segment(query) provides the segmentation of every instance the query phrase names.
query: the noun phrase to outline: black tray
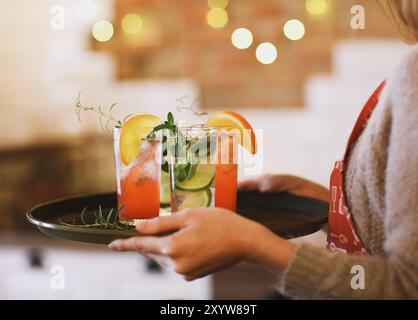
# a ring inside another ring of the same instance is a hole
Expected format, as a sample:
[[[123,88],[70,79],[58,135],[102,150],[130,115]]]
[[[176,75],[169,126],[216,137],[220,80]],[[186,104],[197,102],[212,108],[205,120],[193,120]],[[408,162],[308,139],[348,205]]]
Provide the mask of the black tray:
[[[328,221],[328,204],[314,199],[282,193],[239,192],[237,199],[237,210],[241,215],[261,223],[277,234],[285,238],[292,238],[307,235],[317,231]],[[108,230],[93,228],[85,228],[62,225],[58,220],[70,221],[74,218],[79,217],[82,210],[86,207],[90,209],[86,211],[86,220],[92,219],[93,211],[99,208],[99,204],[107,212],[112,208],[117,208],[117,198],[115,193],[103,193],[97,194],[64,198],[51,201],[39,205],[27,211],[27,220],[38,227],[40,231],[49,236],[62,239],[93,243],[108,244],[115,239],[141,235],[134,230]]]

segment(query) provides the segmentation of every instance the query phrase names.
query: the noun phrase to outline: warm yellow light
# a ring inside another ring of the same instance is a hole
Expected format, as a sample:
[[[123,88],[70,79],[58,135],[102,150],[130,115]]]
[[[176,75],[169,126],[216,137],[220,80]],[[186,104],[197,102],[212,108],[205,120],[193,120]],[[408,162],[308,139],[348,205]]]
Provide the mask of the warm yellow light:
[[[211,8],[223,8],[223,9],[227,7],[229,0],[208,0],[208,6]]]
[[[221,28],[223,27],[227,24],[228,20],[228,15],[226,11],[224,9],[220,8],[213,8],[208,12],[207,17],[207,22],[211,27],[216,28]]]
[[[324,14],[327,8],[327,1],[325,0],[306,0],[305,5],[306,10],[311,14],[315,15]]]
[[[304,24],[300,21],[296,19],[293,19],[286,22],[283,28],[284,33],[287,38],[294,41],[299,40],[303,37],[305,33],[305,29]]]
[[[231,38],[232,43],[236,48],[241,49],[245,49],[249,47],[250,47],[253,42],[253,37],[251,31],[245,28],[238,28],[232,33]]]
[[[256,50],[256,57],[259,62],[263,64],[270,64],[274,62],[276,60],[277,56],[277,50],[275,46],[271,43],[267,42],[264,42],[259,45]]]
[[[128,13],[130,14],[125,15],[122,20],[121,23],[122,30],[126,33],[130,35],[134,35],[140,33],[142,29],[143,25],[143,21],[141,17],[137,14],[133,13]]]
[[[111,39],[113,35],[113,26],[110,22],[105,20],[102,20],[95,23],[92,30],[92,34],[95,39],[100,42],[105,42]]]

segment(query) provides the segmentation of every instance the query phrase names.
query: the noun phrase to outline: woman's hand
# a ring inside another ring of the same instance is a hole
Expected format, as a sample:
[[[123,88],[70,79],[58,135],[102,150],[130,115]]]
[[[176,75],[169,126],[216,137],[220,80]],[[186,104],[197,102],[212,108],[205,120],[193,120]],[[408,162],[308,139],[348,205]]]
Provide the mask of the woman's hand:
[[[231,266],[241,261],[247,261],[262,265],[276,273],[280,272],[286,267],[294,248],[293,244],[278,237],[263,226],[228,210],[217,208],[200,208],[181,211],[170,216],[160,217],[144,221],[137,225],[137,231],[149,235],[172,231],[172,234],[165,236],[143,236],[135,237],[124,240],[116,240],[109,245],[112,250],[119,251],[136,251],[144,255],[153,256],[157,255],[157,261],[165,258],[173,267],[176,272],[184,275],[186,280],[192,280]]]
[[[266,174],[253,179],[240,182],[238,186],[240,190],[244,191],[257,190],[261,192],[287,192],[292,194],[314,198],[328,202],[329,202],[329,190],[320,185],[305,179],[299,177],[288,175],[280,175]]]

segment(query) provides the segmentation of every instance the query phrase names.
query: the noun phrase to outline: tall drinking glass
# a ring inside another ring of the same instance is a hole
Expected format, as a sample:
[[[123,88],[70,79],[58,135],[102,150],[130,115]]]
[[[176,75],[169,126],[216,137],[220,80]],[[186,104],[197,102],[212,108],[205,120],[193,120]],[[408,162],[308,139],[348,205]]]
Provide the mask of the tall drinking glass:
[[[177,133],[169,137],[167,142],[169,162],[170,188],[171,194],[171,210],[174,212],[187,208],[204,207],[209,207],[214,205],[214,181],[216,165],[216,130],[201,125],[186,127],[178,127]]]
[[[119,220],[121,223],[134,224],[139,220],[153,218],[159,216],[160,208],[160,187],[161,165],[161,145],[162,147],[161,135],[157,133],[154,137],[142,139],[138,148],[138,152],[136,156],[129,164],[125,164],[121,158],[119,149],[120,141],[120,128],[114,128],[114,144],[117,194],[119,211]]]
[[[171,205],[172,213],[186,208],[203,207],[220,207],[235,211],[236,207],[237,177],[237,139],[234,133],[219,131],[217,129],[206,127],[202,125],[183,127],[178,128],[178,133],[168,138],[169,171],[170,179]]]

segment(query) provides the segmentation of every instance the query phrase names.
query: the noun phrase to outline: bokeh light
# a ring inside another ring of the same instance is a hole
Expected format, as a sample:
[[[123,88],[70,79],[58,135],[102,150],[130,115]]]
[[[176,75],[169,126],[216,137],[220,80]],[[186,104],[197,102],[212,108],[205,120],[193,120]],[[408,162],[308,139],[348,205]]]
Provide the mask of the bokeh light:
[[[96,17],[97,13],[97,3],[91,0],[82,0],[77,3],[76,8],[76,16],[81,19],[93,19]]]
[[[139,34],[141,31],[143,27],[143,21],[141,17],[137,14],[133,13],[128,13],[130,14],[125,15],[122,20],[121,23],[122,30],[127,34],[132,35]]]
[[[300,21],[296,19],[293,19],[286,22],[283,28],[284,33],[287,38],[294,41],[299,40],[303,37],[305,33],[305,29],[304,24]]]
[[[264,42],[259,45],[256,50],[256,57],[259,62],[263,64],[270,64],[274,62],[276,60],[277,56],[277,50],[276,48],[272,43],[268,42]]]
[[[111,39],[113,35],[114,31],[113,26],[110,22],[105,20],[102,20],[95,23],[92,30],[92,34],[95,39],[100,42],[105,42]]]
[[[207,23],[213,28],[221,28],[225,26],[227,24],[228,20],[228,15],[226,11],[224,9],[220,8],[213,8],[208,12],[207,17]]]
[[[222,8],[222,9],[226,8],[229,2],[229,0],[208,0],[208,6],[211,8]]]
[[[253,42],[253,37],[251,31],[245,28],[238,28],[232,33],[231,38],[232,43],[236,48],[241,49],[245,49],[249,47],[250,47]]]
[[[305,5],[306,10],[311,14],[315,15],[324,14],[327,9],[327,1],[325,0],[306,0]]]

